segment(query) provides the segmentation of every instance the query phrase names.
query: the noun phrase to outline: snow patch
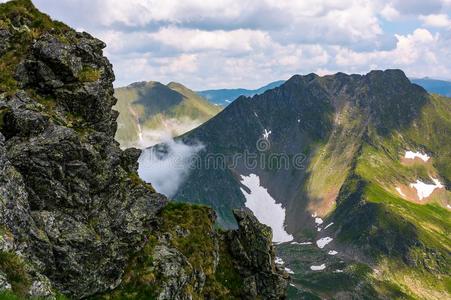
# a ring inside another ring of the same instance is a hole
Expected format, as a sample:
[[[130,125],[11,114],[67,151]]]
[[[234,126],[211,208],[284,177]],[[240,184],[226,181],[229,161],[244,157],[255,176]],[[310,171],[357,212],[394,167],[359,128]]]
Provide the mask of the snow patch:
[[[290,274],[294,274],[294,272],[290,269],[286,267],[284,268],[287,273]]]
[[[430,158],[427,154],[419,153],[421,152],[406,151],[404,157],[407,159],[412,159],[419,158],[425,162],[429,160]]]
[[[301,121],[302,120],[298,119],[297,122],[300,123]]]
[[[264,129],[263,138],[266,140],[268,140],[269,136],[272,132],[270,129],[269,131],[266,129]]]
[[[317,246],[322,249],[323,248],[333,240],[334,239],[329,237],[325,237],[323,238],[322,238],[316,241]]]
[[[327,253],[330,255],[334,255],[338,254],[338,252],[334,250],[331,250]]]
[[[319,225],[320,225],[324,222],[323,221],[320,217],[316,217],[315,219],[315,223]]]
[[[299,242],[301,243],[297,242],[291,242],[292,245],[310,245],[313,243],[311,242]]]
[[[330,223],[324,227],[324,231],[325,230],[334,224],[334,222],[332,222]]]
[[[332,272],[336,273],[343,273],[343,270],[338,269]]]
[[[242,176],[241,180],[242,184],[250,190],[250,194],[241,187],[241,190],[246,199],[245,206],[252,210],[258,220],[262,223],[271,227],[273,232],[273,242],[288,242],[293,240],[293,236],[289,234],[285,231],[284,220],[285,222],[285,210],[280,203],[278,205],[268,192],[267,189],[260,185],[260,179],[256,174],[251,174],[248,176]]]
[[[319,226],[317,229],[318,233],[319,232],[322,230]]]
[[[326,267],[326,265],[324,264],[322,264],[318,266],[314,265],[310,266],[310,269],[314,271],[320,271],[325,269]]]
[[[430,196],[435,189],[444,187],[437,178],[432,178],[433,183],[435,184],[427,184],[419,180],[418,179],[415,183],[411,183],[409,187],[414,188],[417,190],[418,198],[421,200]]]
[[[396,190],[401,196],[406,197],[406,196],[402,191],[400,187],[396,187]]]
[[[279,257],[275,257],[275,263],[281,265],[285,264],[284,263],[283,259]]]

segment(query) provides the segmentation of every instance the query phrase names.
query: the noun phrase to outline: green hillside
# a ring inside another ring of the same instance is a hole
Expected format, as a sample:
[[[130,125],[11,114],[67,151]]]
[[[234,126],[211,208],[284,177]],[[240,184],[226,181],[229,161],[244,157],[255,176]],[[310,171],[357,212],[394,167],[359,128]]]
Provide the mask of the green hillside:
[[[451,160],[451,99],[435,95],[430,95],[422,88],[410,82],[401,70],[374,71],[364,76],[342,74],[320,77],[314,74],[293,77],[280,87],[251,98],[241,97],[214,118],[179,138],[187,143],[193,140],[202,141],[206,150],[201,154],[199,166],[212,154],[220,153],[229,161],[243,153],[257,157],[257,161],[271,161],[272,154],[292,157],[301,154],[302,166],[290,165],[284,169],[270,164],[252,165],[242,161],[215,169],[204,167],[193,169],[174,197],[176,200],[208,204],[216,208],[221,226],[234,227],[230,208],[248,205],[241,177],[256,174],[271,197],[285,209],[285,230],[294,237],[294,242],[277,244],[278,254],[292,272],[292,285],[288,294],[291,299],[389,299],[446,299],[451,295],[450,252],[451,208],[450,176]],[[263,151],[257,147],[263,137],[269,146]],[[327,244],[319,248],[316,243],[327,238]],[[409,152],[428,158],[408,157]],[[240,123],[239,128],[230,128],[230,123]]]
[[[119,100],[114,108],[119,111],[118,124],[118,130],[116,134],[116,138],[120,143],[122,147],[136,146],[141,147],[149,146],[160,141],[163,135],[175,136],[183,133],[196,127],[209,119],[220,111],[220,107],[213,105],[198,95],[181,84],[172,82],[167,85],[152,81],[146,82],[135,83],[123,88],[117,88],[115,91],[115,97]]]

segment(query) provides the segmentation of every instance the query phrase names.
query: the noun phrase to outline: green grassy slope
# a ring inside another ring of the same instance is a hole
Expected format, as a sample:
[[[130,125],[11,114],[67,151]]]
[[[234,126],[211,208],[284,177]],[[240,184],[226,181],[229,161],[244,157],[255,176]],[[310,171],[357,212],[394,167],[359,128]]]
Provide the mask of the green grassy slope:
[[[449,270],[451,255],[451,215],[446,206],[451,202],[451,193],[446,189],[425,200],[416,203],[405,199],[394,188],[400,184],[408,185],[418,179],[427,182],[431,182],[430,176],[436,177],[449,188],[451,110],[450,99],[431,95],[418,116],[409,124],[396,129],[387,134],[381,135],[373,125],[369,124],[357,150],[348,164],[338,172],[344,180],[339,192],[335,207],[331,208],[326,223],[332,221],[338,226],[335,232],[336,246],[344,252],[342,256],[348,264],[340,274],[333,273],[332,267],[318,274],[313,275],[298,268],[296,276],[304,275],[298,290],[309,291],[318,296],[336,295],[340,292],[354,290],[353,280],[345,280],[346,286],[332,284],[339,276],[343,279],[350,275],[346,270],[352,264],[363,263],[370,267],[369,271],[356,282],[362,281],[361,287],[369,284],[376,293],[376,298],[401,299],[439,299],[448,298],[451,293],[451,278]],[[335,162],[350,153],[348,149],[355,139],[349,138],[341,153],[330,152],[333,159],[322,159],[323,164],[319,164],[317,159],[313,164],[310,184],[320,184],[322,191],[335,187],[337,181],[324,181],[336,175],[321,176],[326,174],[321,166],[330,160]],[[431,156],[432,163],[416,162],[412,164],[404,164],[401,160],[406,150],[426,152]],[[281,254],[290,257],[288,246],[281,246]],[[314,282],[318,285],[313,287],[311,276],[316,276]],[[332,286],[329,292],[323,286]],[[334,148],[339,148],[336,142]]]
[[[156,135],[165,132],[171,135],[178,135],[197,126],[211,118],[219,112],[220,108],[210,103],[192,91],[180,84],[172,82],[167,85],[164,85],[158,82],[145,82],[141,83],[137,83],[121,88],[115,89],[115,95],[118,100],[115,109],[119,111],[118,126],[116,137],[123,147],[139,145],[140,134],[150,130],[156,132]]]
[[[349,297],[353,299],[448,299],[451,294],[451,238],[451,215],[447,206],[451,201],[449,186],[451,110],[450,99],[430,94],[418,115],[412,122],[381,135],[371,121],[366,127],[346,109],[339,112],[340,124],[327,141],[315,146],[314,156],[309,166],[309,176],[305,188],[314,199],[326,199],[331,191],[337,191],[337,198],[331,206],[322,205],[326,213],[324,224],[335,223],[315,236],[304,234],[303,241],[312,241],[312,245],[282,244],[277,246],[278,255],[283,258],[287,267],[293,270],[292,285],[288,292],[288,299],[338,299]],[[438,178],[447,188],[422,201],[410,201],[401,196],[394,188],[400,184],[408,185],[418,179],[429,183],[431,176]],[[431,158],[427,163],[419,161],[409,164],[401,162],[406,150],[418,151],[429,154]],[[333,237],[334,241],[323,249],[316,247],[315,240],[325,236]],[[311,270],[309,266],[325,264],[325,269],[320,271]],[[327,254],[330,249],[338,250],[338,254],[334,256]],[[321,212],[318,202],[314,202],[313,210]]]

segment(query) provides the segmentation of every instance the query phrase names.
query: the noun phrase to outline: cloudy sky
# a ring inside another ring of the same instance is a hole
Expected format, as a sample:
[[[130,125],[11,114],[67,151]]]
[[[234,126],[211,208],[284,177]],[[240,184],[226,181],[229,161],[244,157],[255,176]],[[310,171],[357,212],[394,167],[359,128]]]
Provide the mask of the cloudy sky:
[[[358,73],[365,73],[372,69],[401,68],[411,77],[431,77],[451,80],[451,0],[185,0],[34,0],[35,5],[56,19],[63,21],[77,29],[88,31],[108,44],[106,54],[113,63],[117,79],[115,85],[120,86],[136,81],[155,80],[163,82],[178,81],[194,89],[201,89],[225,87],[242,87],[253,88],[275,80],[286,79],[293,75],[310,73],[327,74],[339,71]]]

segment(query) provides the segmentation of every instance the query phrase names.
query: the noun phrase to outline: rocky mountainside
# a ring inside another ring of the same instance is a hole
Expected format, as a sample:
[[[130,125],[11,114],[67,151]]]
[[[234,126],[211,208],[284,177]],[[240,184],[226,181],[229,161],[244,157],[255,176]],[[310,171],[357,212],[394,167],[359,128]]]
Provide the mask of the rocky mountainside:
[[[118,100],[114,108],[119,111],[118,124],[118,129],[116,133],[116,138],[120,143],[122,147],[135,146],[140,148],[149,146],[160,142],[166,138],[180,135],[200,125],[218,113],[221,109],[220,107],[212,104],[194,92],[179,83],[172,82],[167,85],[152,81],[134,83],[126,87],[115,89],[115,96]]]
[[[221,226],[234,228],[235,224],[231,208],[246,206],[253,210],[259,220],[272,227],[280,257],[293,272],[295,287],[289,288],[294,300],[300,297],[362,297],[368,293],[374,298],[438,299],[449,296],[450,237],[451,173],[451,99],[428,94],[424,89],[410,82],[401,70],[371,71],[365,75],[347,75],[342,73],[321,77],[314,74],[294,76],[281,86],[254,97],[240,97],[215,117],[198,128],[178,138],[187,145],[201,143],[204,147],[197,155],[189,174],[174,195],[177,200],[208,204],[216,209]],[[145,153],[156,153],[164,160],[166,145],[158,145]],[[230,124],[240,124],[231,129]]]
[[[141,151],[133,148],[122,151],[115,140],[117,112],[111,109],[115,104],[112,66],[102,53],[105,44],[87,33],[79,33],[39,12],[29,0],[15,0],[0,5],[0,299],[63,299],[67,298],[144,299],[282,299],[288,282],[286,273],[274,264],[274,253],[271,242],[271,230],[257,221],[249,210],[234,211],[239,227],[236,231],[224,232],[214,228],[215,215],[211,209],[199,206],[168,204],[168,200],[139,178],[136,172]]]
[[[240,96],[245,96],[250,97],[256,95],[261,94],[268,90],[278,87],[284,83],[283,79],[278,81],[272,82],[264,86],[254,90],[250,89],[237,88],[235,89],[218,89],[198,91],[197,94],[203,97],[209,101],[215,104],[225,107],[229,105],[233,101]]]

